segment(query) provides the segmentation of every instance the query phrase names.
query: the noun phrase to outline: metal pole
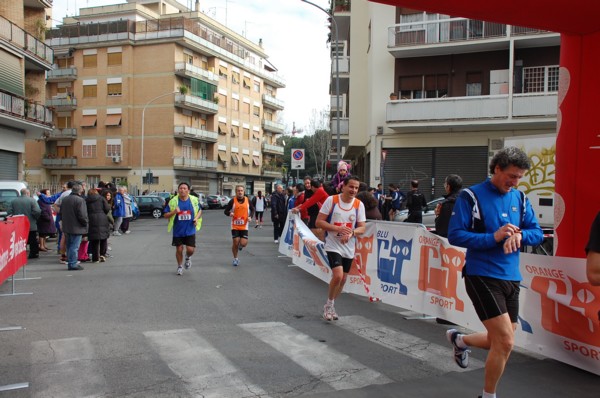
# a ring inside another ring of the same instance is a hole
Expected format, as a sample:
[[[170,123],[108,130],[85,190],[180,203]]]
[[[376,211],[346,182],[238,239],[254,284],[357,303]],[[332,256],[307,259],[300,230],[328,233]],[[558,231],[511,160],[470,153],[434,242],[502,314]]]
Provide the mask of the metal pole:
[[[143,164],[144,156],[144,144],[145,122],[145,113],[146,109],[150,104],[156,100],[161,98],[173,94],[175,94],[179,91],[174,91],[164,94],[160,95],[152,99],[146,103],[143,109],[142,115],[141,134],[141,149],[140,172],[140,190],[139,194],[141,195],[143,190],[143,181],[144,171],[143,173],[144,168]]]
[[[305,0],[300,0],[319,9],[325,13],[330,17],[335,29],[335,41],[336,45],[335,58],[335,65],[336,71],[335,75],[336,97],[336,141],[337,163],[341,160],[340,121],[339,113],[340,105],[340,96],[339,73],[339,51],[338,53],[339,39],[338,28],[337,23],[333,14],[325,9],[309,1]],[[332,10],[335,9],[335,0],[332,0]]]

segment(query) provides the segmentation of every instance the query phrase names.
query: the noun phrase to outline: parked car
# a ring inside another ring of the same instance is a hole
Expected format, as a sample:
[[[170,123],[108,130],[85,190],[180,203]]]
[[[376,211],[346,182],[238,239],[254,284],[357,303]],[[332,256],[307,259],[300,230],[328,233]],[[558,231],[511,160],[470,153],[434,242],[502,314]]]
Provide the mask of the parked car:
[[[427,203],[426,207],[423,211],[423,217],[422,224],[429,229],[435,229],[435,210],[436,206],[444,200],[444,197],[439,197]],[[399,212],[399,216],[396,217],[394,221],[398,221],[403,222],[408,216],[408,210],[402,210]]]
[[[221,206],[221,208],[225,208],[231,199],[230,197],[223,195],[219,195]]]
[[[11,210],[11,202],[17,197],[21,195],[20,193],[21,189],[28,187],[26,182],[18,181],[0,181],[0,218],[4,218]],[[37,195],[33,198],[37,200]]]
[[[152,215],[156,219],[162,217],[163,211],[165,204],[165,200],[161,196],[151,195],[145,195],[141,196],[136,196],[134,197],[138,206],[140,215],[147,214]]]
[[[221,200],[219,195],[209,195],[206,197],[207,203],[207,205],[209,209],[222,208],[221,204]]]
[[[157,192],[155,193],[150,194],[152,195],[159,196],[163,198],[167,203],[169,199],[171,195],[171,193],[169,192]]]

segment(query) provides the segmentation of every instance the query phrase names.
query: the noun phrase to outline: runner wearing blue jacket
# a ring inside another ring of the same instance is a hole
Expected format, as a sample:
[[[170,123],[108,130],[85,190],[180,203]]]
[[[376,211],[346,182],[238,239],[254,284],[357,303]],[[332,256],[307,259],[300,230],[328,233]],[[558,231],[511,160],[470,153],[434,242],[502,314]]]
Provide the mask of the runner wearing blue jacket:
[[[542,241],[543,235],[531,205],[524,194],[515,188],[531,164],[526,154],[515,147],[508,147],[498,152],[490,163],[491,177],[484,182],[463,190],[457,199],[449,225],[448,238],[450,243],[467,249],[465,266],[463,272],[467,292],[487,332],[464,335],[453,329],[447,330],[447,338],[453,344],[455,361],[462,369],[468,366],[468,346],[489,349],[485,370],[485,380],[483,398],[495,398],[496,388],[514,344],[514,334],[517,325],[519,304],[519,282],[522,278],[519,269],[519,252],[522,245],[539,245]]]

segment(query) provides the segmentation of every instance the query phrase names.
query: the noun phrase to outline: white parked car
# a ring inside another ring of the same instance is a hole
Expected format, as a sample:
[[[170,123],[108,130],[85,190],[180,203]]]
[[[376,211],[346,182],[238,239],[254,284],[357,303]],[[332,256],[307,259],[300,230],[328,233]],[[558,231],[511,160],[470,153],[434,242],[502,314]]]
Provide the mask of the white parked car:
[[[422,224],[429,229],[435,229],[435,210],[436,206],[444,200],[444,197],[439,197],[427,203],[426,207],[423,211],[423,217]],[[403,222],[408,216],[408,210],[401,210],[397,216],[395,217],[394,221],[398,221]]]
[[[225,208],[231,199],[230,197],[223,195],[218,195],[221,204],[221,208]]]

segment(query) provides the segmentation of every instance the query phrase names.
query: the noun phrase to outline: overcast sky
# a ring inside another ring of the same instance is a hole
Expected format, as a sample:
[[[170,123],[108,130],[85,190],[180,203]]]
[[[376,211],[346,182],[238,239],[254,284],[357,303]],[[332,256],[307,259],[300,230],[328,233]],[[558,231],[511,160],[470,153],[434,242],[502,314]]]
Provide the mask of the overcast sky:
[[[307,132],[311,115],[313,110],[321,111],[329,107],[329,84],[330,64],[329,51],[326,41],[328,31],[326,14],[314,7],[299,0],[200,0],[201,11],[257,44],[260,38],[272,64],[279,69],[279,74],[286,80],[286,87],[278,92],[278,97],[285,102],[285,109],[282,114],[287,133],[291,132],[293,121],[298,129],[303,129]],[[53,25],[61,24],[63,16],[79,15],[79,8],[122,3],[126,0],[53,0]],[[327,9],[328,0],[312,0],[316,4]],[[190,6],[190,0],[178,0],[182,4]]]

